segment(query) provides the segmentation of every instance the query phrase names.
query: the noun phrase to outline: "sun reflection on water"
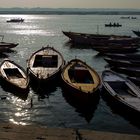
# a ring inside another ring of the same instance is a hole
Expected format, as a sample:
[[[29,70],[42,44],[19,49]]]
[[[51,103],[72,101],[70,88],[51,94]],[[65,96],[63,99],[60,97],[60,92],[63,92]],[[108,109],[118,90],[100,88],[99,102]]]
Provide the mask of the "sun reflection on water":
[[[27,120],[30,120],[31,119],[29,110],[30,108],[30,101],[29,99],[25,101],[17,97],[13,96],[9,99],[9,100],[11,104],[13,114],[12,112],[12,115],[9,116],[9,121],[13,123],[13,124],[22,125],[28,125]]]

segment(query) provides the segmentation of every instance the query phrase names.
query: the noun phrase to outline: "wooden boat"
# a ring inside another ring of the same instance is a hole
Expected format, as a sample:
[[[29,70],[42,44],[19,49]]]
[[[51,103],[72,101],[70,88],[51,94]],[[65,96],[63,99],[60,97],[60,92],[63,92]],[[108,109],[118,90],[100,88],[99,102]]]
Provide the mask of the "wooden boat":
[[[4,36],[2,35],[0,35],[1,39],[0,44],[0,52],[3,52],[13,48],[17,46],[19,44],[17,43],[12,43],[4,42],[3,39],[4,41]]]
[[[111,58],[105,57],[104,60],[108,62],[110,66],[121,67],[133,67],[131,66],[136,67],[140,67],[140,60],[132,60],[134,59],[130,60],[117,59],[113,59]]]
[[[73,41],[71,42],[79,44],[92,45],[98,46],[102,45],[100,46],[108,45],[112,43],[119,44],[123,44],[138,43],[136,42],[140,41],[140,39],[136,38],[133,38],[129,36],[113,35],[109,35],[93,34],[84,33],[70,32],[62,31],[64,35],[67,35],[65,36],[69,37],[70,41]]]
[[[11,22],[15,23],[20,22],[24,22],[24,19],[22,18],[12,18],[14,19],[7,20],[7,22]]]
[[[114,72],[108,70],[104,70],[102,74],[102,81],[103,87],[105,90],[107,95],[109,95],[114,102],[114,103],[116,102],[119,108],[120,106],[123,107],[119,109],[124,109],[125,107],[125,111],[136,113],[140,114],[140,90],[136,85],[126,78]]]
[[[95,46],[92,48],[100,53],[104,54],[109,53],[131,53],[129,52],[133,53],[131,52],[137,52],[138,47],[134,47],[130,46],[126,47],[128,46],[123,47],[115,46],[108,46],[106,47],[102,46],[98,47],[100,46],[95,47]]]
[[[140,77],[129,76],[127,77],[130,81],[134,82],[137,86],[140,86]]]
[[[71,61],[67,63],[63,70],[61,75],[62,79],[67,87],[71,90],[73,90],[73,91],[78,93],[81,92],[79,93],[84,93],[88,95],[89,95],[94,92],[97,91],[100,85],[100,78],[97,72],[81,60],[77,59],[75,59],[71,60]]]
[[[140,31],[134,31],[133,29],[133,33],[139,37],[140,37]]]
[[[140,78],[140,67],[126,67],[120,66],[122,67],[117,67],[111,68],[114,70],[118,72],[120,72],[124,74],[126,74],[130,76],[137,76],[135,77],[139,76]]]
[[[108,23],[110,24],[105,24],[105,27],[121,27],[122,25],[118,23]]]
[[[27,90],[29,82],[29,80],[27,74],[23,68],[14,62],[8,59],[6,59],[1,63],[0,68],[0,75],[4,81],[5,81],[12,86],[16,88],[25,91],[23,90]]]
[[[117,59],[128,60],[140,60],[140,54],[139,54],[133,53],[135,54],[129,53],[124,53],[126,54],[122,53],[123,54],[119,53],[112,53],[114,54],[110,53],[106,53],[106,56],[113,59]]]
[[[28,61],[28,71],[31,76],[32,77],[37,80],[40,80],[45,82],[52,79],[56,78],[60,72],[64,65],[64,61],[63,57],[60,52],[59,52],[52,47],[46,46],[48,47],[43,47],[32,54]]]

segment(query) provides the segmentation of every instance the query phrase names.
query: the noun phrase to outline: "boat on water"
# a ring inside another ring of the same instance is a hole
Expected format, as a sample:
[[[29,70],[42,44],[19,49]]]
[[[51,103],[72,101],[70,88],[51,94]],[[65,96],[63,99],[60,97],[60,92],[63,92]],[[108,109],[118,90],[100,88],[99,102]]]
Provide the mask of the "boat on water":
[[[103,71],[101,78],[102,79],[103,89],[107,92],[103,92],[105,93],[109,96],[114,103],[114,105],[116,101],[118,108],[121,106],[120,110],[121,109],[125,109],[124,110],[132,113],[138,113],[140,116],[140,90],[136,85],[126,78],[114,72],[109,70],[104,70],[106,71]]]
[[[11,22],[15,23],[20,22],[24,22],[24,19],[22,18],[13,18],[6,21],[7,22]]]
[[[140,31],[137,31],[133,30],[133,33],[139,37],[140,37]]]
[[[136,38],[128,36],[112,35],[108,35],[92,34],[82,33],[70,32],[62,31],[64,35],[67,35],[65,36],[69,37],[70,41],[77,44],[91,45],[94,46],[102,46],[116,44],[130,45],[134,44],[133,45],[138,43],[139,41],[140,43],[140,38]]]
[[[110,22],[109,24],[105,24],[105,27],[122,27],[122,25],[118,23],[112,23]]]
[[[21,91],[26,91],[28,89],[29,79],[27,74],[25,70],[19,65],[15,63],[15,62],[8,59],[6,59],[1,63],[0,68],[0,75],[3,80],[4,81],[11,86],[13,86],[11,87]]]
[[[126,67],[122,66],[118,67],[120,66],[112,68],[111,69],[113,70],[127,75],[132,76],[140,77],[140,67],[134,67],[130,66],[132,67]]]
[[[128,76],[127,78],[133,82],[138,86],[140,86],[140,77]]]
[[[110,53],[106,53],[106,56],[113,59],[113,58],[116,59],[128,60],[132,59],[130,60],[140,60],[140,54],[132,53],[112,53],[114,54]]]
[[[103,59],[108,62],[110,66],[117,67],[140,67],[140,60],[136,60],[130,59],[129,60],[117,59],[113,58],[115,59],[107,57],[106,57]]]
[[[2,41],[4,40],[4,35],[0,35],[1,39],[0,44],[0,52],[3,52],[8,51],[8,50],[13,48],[17,46],[19,44],[17,43],[10,43]]]
[[[43,81],[45,82],[55,79],[60,73],[64,65],[64,59],[61,53],[52,47],[48,46],[47,47],[43,47],[32,54],[29,59],[27,63],[28,71],[31,77],[35,79],[36,80],[43,82]]]
[[[75,93],[75,94],[78,93],[82,94],[83,93],[87,95],[91,95],[91,94],[96,92],[97,91],[98,91],[100,84],[100,78],[97,72],[92,68],[86,64],[86,63],[79,59],[72,59],[71,61],[66,64],[62,72],[61,77],[64,83],[68,88],[69,89]]]
[[[102,54],[111,53],[128,53],[137,52],[138,47],[126,46],[124,47],[123,45],[122,47],[118,46],[106,46],[108,47],[104,46],[106,47],[102,46],[99,46],[95,47],[95,46],[92,48]]]

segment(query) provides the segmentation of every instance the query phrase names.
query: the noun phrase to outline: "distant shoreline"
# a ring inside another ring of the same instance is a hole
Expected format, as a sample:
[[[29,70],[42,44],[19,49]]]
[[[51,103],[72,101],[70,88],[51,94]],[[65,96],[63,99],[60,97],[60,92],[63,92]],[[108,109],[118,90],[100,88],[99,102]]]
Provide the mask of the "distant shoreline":
[[[44,14],[54,15],[58,14],[59,15],[140,15],[140,9],[86,9],[70,8],[0,8],[0,14],[42,14],[46,15]]]

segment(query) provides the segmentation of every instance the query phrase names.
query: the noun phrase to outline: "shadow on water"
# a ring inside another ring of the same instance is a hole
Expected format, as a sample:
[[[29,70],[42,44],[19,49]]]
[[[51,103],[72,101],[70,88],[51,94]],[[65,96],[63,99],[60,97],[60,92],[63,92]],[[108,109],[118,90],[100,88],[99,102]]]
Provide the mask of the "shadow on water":
[[[1,78],[0,79],[1,88],[6,92],[12,93],[15,97],[16,96],[21,99],[25,101],[26,100],[27,100],[28,95],[29,91],[29,88],[28,88],[25,90],[23,90],[13,86],[14,85],[10,84]]]
[[[140,112],[136,112],[130,109],[128,109],[130,108],[125,106],[121,103],[120,103],[112,97],[111,97],[108,92],[103,89],[102,88],[102,92],[101,96],[106,103],[110,108],[113,113],[116,114],[117,114],[122,117],[126,120],[131,124],[137,127],[138,128],[140,128]]]
[[[58,82],[52,81],[43,82],[37,81],[33,81],[33,79],[31,79],[30,82],[30,86],[32,89],[34,93],[38,95],[38,99],[41,100],[39,99],[49,98],[49,97],[51,94],[52,93],[56,91],[58,86],[59,86],[59,80],[56,81]]]
[[[78,94],[73,92],[69,91],[63,87],[62,88],[62,94],[68,104],[69,104],[76,109],[74,110],[79,113],[79,116],[84,117],[87,122],[89,123],[93,117],[94,115],[94,113],[97,108],[97,106],[99,102],[100,97],[99,93],[98,93],[94,95],[94,92],[93,95],[89,96],[85,95],[87,96],[83,95],[79,95],[79,92]]]

